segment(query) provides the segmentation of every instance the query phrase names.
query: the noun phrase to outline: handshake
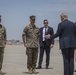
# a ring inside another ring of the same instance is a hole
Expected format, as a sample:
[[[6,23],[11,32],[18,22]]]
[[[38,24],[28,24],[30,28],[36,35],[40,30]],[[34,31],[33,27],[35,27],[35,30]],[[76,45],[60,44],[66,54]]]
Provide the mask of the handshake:
[[[47,38],[45,39],[50,39],[51,37],[51,35],[49,34],[45,36]]]

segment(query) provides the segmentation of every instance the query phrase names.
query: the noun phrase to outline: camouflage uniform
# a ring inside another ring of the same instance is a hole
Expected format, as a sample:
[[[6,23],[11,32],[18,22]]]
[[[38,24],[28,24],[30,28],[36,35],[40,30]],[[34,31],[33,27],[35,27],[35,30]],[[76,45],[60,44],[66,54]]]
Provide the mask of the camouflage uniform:
[[[26,37],[26,42],[27,46],[26,50],[27,58],[27,67],[28,69],[33,68],[35,68],[37,60],[38,55],[38,51],[39,37],[39,28],[37,26],[31,27],[33,26],[29,24],[29,25],[24,28],[23,33]]]
[[[2,69],[2,65],[4,52],[4,46],[5,48],[4,41],[4,37],[6,34],[6,30],[4,26],[0,24],[0,69]]]

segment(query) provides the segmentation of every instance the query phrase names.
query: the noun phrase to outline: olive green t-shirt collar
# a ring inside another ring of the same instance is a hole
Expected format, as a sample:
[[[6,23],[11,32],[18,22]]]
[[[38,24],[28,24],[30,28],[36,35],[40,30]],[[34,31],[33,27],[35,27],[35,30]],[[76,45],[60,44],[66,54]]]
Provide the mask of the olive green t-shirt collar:
[[[36,25],[32,26],[33,25],[29,24],[30,28],[36,28]]]

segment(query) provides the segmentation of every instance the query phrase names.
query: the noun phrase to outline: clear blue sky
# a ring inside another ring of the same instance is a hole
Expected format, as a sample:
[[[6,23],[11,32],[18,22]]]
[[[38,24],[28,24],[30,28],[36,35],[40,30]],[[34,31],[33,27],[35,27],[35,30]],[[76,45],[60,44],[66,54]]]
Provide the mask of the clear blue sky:
[[[49,27],[50,26],[54,28],[54,32],[56,32],[58,24],[61,20],[60,19],[60,14],[64,12],[68,14],[69,18],[69,20],[73,21],[74,23],[76,20],[76,0],[0,0],[0,15],[2,15],[2,24],[6,27],[7,33],[7,39],[13,39],[18,40],[16,39],[21,40],[22,40],[22,36],[21,38],[22,32],[25,26],[29,24],[29,16],[31,15],[35,15],[36,17],[36,25],[40,27],[44,26],[43,25],[43,21],[44,19],[48,19],[49,23]]]

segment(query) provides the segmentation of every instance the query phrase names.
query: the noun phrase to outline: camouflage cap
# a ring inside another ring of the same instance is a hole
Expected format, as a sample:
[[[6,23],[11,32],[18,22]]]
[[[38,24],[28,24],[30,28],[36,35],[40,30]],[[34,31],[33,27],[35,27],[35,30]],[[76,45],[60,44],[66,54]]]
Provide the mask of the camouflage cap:
[[[0,23],[1,21],[1,14],[0,16]]]
[[[1,19],[1,14],[0,17]]]
[[[29,17],[31,18],[29,19],[35,19],[35,16],[33,15]]]

